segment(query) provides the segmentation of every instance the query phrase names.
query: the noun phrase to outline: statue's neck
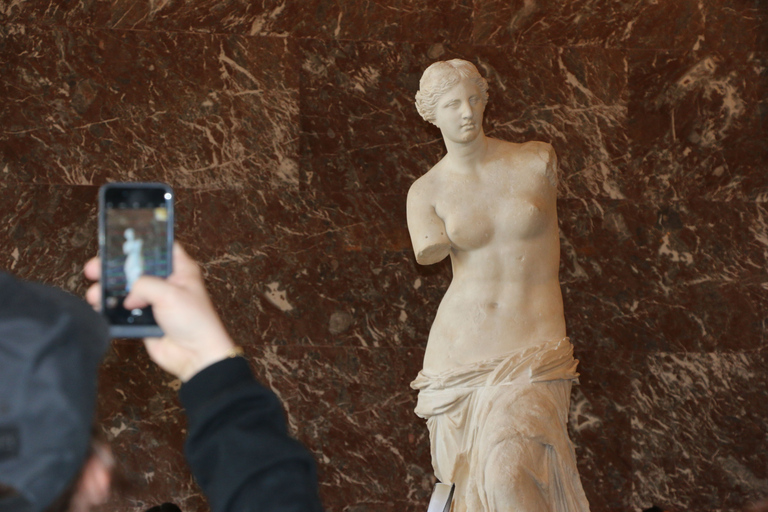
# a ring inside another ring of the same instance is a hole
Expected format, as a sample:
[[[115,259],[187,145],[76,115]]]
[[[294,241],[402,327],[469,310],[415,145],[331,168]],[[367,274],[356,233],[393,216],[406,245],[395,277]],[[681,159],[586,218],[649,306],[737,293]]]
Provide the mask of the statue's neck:
[[[447,158],[451,165],[454,171],[470,173],[475,171],[479,164],[483,161],[488,149],[488,140],[482,131],[474,140],[464,143],[455,142],[444,138],[447,151]]]

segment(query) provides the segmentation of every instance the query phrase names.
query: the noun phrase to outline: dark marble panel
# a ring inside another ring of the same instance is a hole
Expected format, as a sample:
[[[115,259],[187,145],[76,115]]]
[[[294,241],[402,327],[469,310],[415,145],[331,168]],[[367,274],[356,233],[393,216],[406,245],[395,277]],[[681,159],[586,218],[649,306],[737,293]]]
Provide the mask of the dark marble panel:
[[[147,26],[169,30],[210,31],[221,30],[246,35],[274,35],[284,37],[306,37],[326,39],[362,39],[389,40],[397,37],[400,31],[398,12],[399,2],[395,2],[392,9],[388,4],[367,0],[356,2],[341,2],[325,0],[283,1],[269,0],[259,3],[237,0],[223,2],[209,0],[192,4],[180,1],[167,3],[154,14],[152,20],[147,20]]]
[[[417,511],[426,508],[434,479],[432,475],[426,424],[413,413],[416,395],[409,385],[420,369],[423,351],[418,349],[375,349],[319,348],[271,348],[257,355],[255,362],[257,369],[285,401],[289,422],[299,438],[313,450],[319,463],[321,495],[328,510],[391,511]]]
[[[768,459],[765,448],[768,420],[768,407],[764,391],[768,383],[766,355],[735,353],[731,354],[717,353],[682,354],[661,352],[638,359],[632,371],[633,415],[632,419],[633,507],[637,510],[656,504],[666,510],[741,510],[748,502],[768,495]]]
[[[765,43],[768,9],[760,0],[747,1],[741,0],[686,0],[674,2],[656,2],[641,0],[626,2],[604,2],[593,0],[580,0],[565,2],[546,0],[533,2],[525,0],[504,1],[500,0],[477,0],[475,4],[473,28],[473,43],[488,45],[594,46],[628,48],[667,49],[730,48],[738,46],[757,49]]]
[[[417,511],[426,508],[434,479],[431,472],[427,428],[413,413],[416,395],[408,385],[420,369],[423,351],[416,349],[387,349],[371,350],[336,347],[272,347],[247,347],[247,355],[259,379],[276,392],[283,402],[290,431],[311,449],[317,460],[321,484],[321,496],[327,510],[390,511]],[[127,488],[110,503],[109,509],[118,512],[137,512],[145,510],[144,505],[169,501],[179,504],[185,512],[204,512],[206,506],[185,465],[181,451],[185,426],[175,393],[179,384],[149,361],[140,342],[116,342],[102,369],[100,408],[100,424],[120,463]]]
[[[231,319],[243,339],[256,338],[255,343],[293,344],[297,343],[324,346],[350,346],[374,348],[390,346],[424,346],[429,321],[419,314],[409,314],[413,307],[408,301],[427,302],[420,292],[433,290],[435,286],[425,286],[423,290],[416,290],[420,283],[418,274],[402,272],[401,268],[409,263],[402,253],[387,253],[376,249],[329,255],[324,251],[306,254],[299,260],[278,255],[267,256],[273,270],[260,275],[261,282],[254,295],[243,294],[240,307],[234,311],[235,318]],[[253,331],[246,328],[255,324]]]
[[[279,339],[286,344],[285,337],[274,332],[273,322],[284,316],[279,308],[271,307],[266,297],[274,278],[272,274],[275,270],[270,255],[293,247],[294,254],[301,254],[300,233],[309,233],[300,202],[290,193],[260,192],[250,194],[229,190],[205,191],[178,189],[176,193],[177,207],[177,237],[190,253],[201,265],[213,300],[232,336],[244,345],[262,345]]]
[[[414,97],[422,71],[429,65],[426,47],[415,49],[401,45],[382,43],[326,43],[318,41],[304,41],[302,45],[303,58],[301,78],[302,168],[308,191],[356,193],[361,192],[392,192],[406,194],[411,182],[424,171],[418,166],[424,144],[428,145],[434,154],[436,134],[418,130],[424,125],[414,107]]]
[[[374,347],[387,346],[423,347],[433,316],[450,278],[449,262],[427,267],[417,266],[412,254],[405,221],[404,197],[358,193],[318,197],[318,201],[307,201],[292,194],[261,193],[248,197],[237,191],[202,191],[179,189],[177,193],[177,237],[201,263],[215,303],[232,333],[242,344],[255,344]]]
[[[632,462],[628,445],[631,434],[630,414],[631,392],[629,370],[632,364],[631,356],[623,351],[594,349],[594,340],[572,338],[575,356],[579,361],[580,384],[573,387],[570,414],[570,436],[576,450],[578,467],[584,489],[592,511],[629,510],[632,482],[631,468]]]
[[[0,3],[0,23],[43,24],[98,28],[218,33],[335,39],[440,42],[471,42],[482,45],[583,46],[664,49],[691,49],[742,46],[757,49],[765,44],[768,9],[761,0],[650,2],[643,0],[607,3],[593,0],[577,0],[572,2],[476,0],[399,0],[383,3],[371,1],[291,0],[266,0],[257,3],[240,0],[185,2],[178,0],[154,3],[113,0],[109,2],[72,2],[61,0],[46,2],[19,2],[4,0]]]
[[[400,21],[402,30],[400,40],[410,42],[433,42],[437,44],[448,43],[466,43],[471,41],[476,0],[402,0],[400,17]]]
[[[553,1],[538,2],[481,0],[478,5],[474,27],[474,42],[483,44],[506,45],[513,44],[536,45],[590,45],[619,47],[629,45],[651,44],[655,47],[668,48],[672,45],[695,41],[697,34],[703,31],[701,16],[694,1],[657,4],[639,1],[633,2],[609,3],[586,0],[565,3]],[[661,29],[657,18],[672,15],[681,18],[675,31]],[[644,29],[635,29],[636,24]]]
[[[631,91],[628,109],[628,131],[632,163],[623,189],[627,197],[638,199],[662,200],[700,197],[720,201],[739,199],[765,201],[768,196],[768,140],[765,136],[762,117],[768,90],[768,54],[738,49],[721,52],[632,52],[629,57]]]
[[[395,0],[386,2],[345,0],[266,0],[259,2],[243,0],[209,0],[193,2],[174,0],[157,3],[126,0],[113,0],[109,2],[71,2],[60,0],[45,3],[35,2],[14,2],[3,0],[0,4],[0,23],[50,24],[80,27],[160,31],[215,33],[246,35],[354,40],[421,41],[470,41],[473,5],[471,0],[432,1],[418,0]]]
[[[61,25],[73,27],[84,26],[95,28],[139,28],[144,21],[153,16],[154,10],[151,3],[145,2],[116,1],[102,2],[72,2],[65,0],[55,0],[48,2],[19,2],[11,0],[1,0],[0,5],[0,23],[15,23],[37,25]]]
[[[768,47],[768,4],[763,0],[727,0],[718,2],[714,1],[706,2],[704,8],[706,19],[705,39],[701,41],[700,47],[717,49],[725,51],[729,48],[750,48],[757,51],[765,51]]]
[[[210,188],[294,187],[298,182],[298,77],[290,43],[286,40],[198,35],[28,27],[11,25],[0,26],[3,58],[0,62],[0,94],[6,99],[0,106],[0,168],[20,182],[87,184],[99,184],[108,180],[162,180],[176,186]]]
[[[590,340],[602,348],[649,351],[766,351],[764,324],[768,313],[766,264],[767,252],[766,209],[760,204],[750,203],[693,201],[658,204],[617,201],[585,204],[577,200],[560,200],[559,206],[562,251],[561,276],[569,334],[576,339]]]
[[[648,48],[659,49],[690,48],[702,38],[705,30],[705,15],[703,2],[685,0],[681,2],[647,2],[643,0],[632,2],[632,17],[625,27],[620,39],[621,44],[630,48]]]
[[[20,186],[0,180],[0,246],[2,250],[0,257],[0,268],[25,279],[45,282],[79,295],[85,292],[85,281],[82,275],[82,265],[97,252],[97,187],[85,186]]]

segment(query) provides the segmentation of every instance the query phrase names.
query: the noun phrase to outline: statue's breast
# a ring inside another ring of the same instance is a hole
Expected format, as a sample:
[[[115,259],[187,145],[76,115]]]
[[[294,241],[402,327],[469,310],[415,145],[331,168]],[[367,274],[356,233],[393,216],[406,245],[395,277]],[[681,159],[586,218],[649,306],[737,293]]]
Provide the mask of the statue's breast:
[[[500,191],[486,191],[486,193],[474,197],[468,196],[462,201],[455,201],[452,205],[441,208],[448,236],[454,246],[461,250],[472,250],[494,243],[513,243],[518,240],[526,239],[537,236],[546,229],[548,214],[544,198],[522,197]]]
[[[471,206],[468,204],[463,207],[457,209],[446,216],[445,221],[447,234],[453,246],[461,250],[466,251],[479,248],[488,244],[493,240],[494,232],[495,228],[493,220],[487,210],[477,205]]]
[[[498,204],[498,211],[495,216],[497,220],[497,233],[501,236],[509,237],[511,239],[526,239],[536,237],[544,231],[548,224],[548,213],[546,204],[543,198],[521,196],[521,197],[512,196]]]

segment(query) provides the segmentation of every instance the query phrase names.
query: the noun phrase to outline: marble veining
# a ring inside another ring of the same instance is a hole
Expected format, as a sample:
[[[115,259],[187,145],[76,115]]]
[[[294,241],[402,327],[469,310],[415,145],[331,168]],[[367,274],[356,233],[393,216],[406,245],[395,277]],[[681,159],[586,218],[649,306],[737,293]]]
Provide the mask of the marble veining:
[[[666,503],[689,510],[714,508],[735,509],[743,505],[746,499],[757,500],[768,494],[768,483],[764,453],[747,448],[750,443],[765,443],[765,418],[753,404],[765,388],[766,376],[766,361],[764,355],[703,353],[693,354],[658,352],[634,369],[632,375],[633,400],[632,433],[633,444],[632,451],[634,482],[632,500],[634,507],[644,507],[651,503]],[[695,495],[682,491],[693,486],[700,489]]]
[[[407,385],[420,369],[433,314],[452,277],[448,263],[422,268],[413,260],[405,220],[406,189],[445,152],[438,130],[420,121],[412,104],[421,71],[435,60],[471,59],[492,84],[485,131],[492,137],[513,141],[538,140],[552,144],[560,158],[558,213],[561,245],[560,276],[567,328],[580,364],[580,385],[574,387],[569,424],[587,497],[594,511],[661,509],[741,511],[746,501],[768,495],[768,403],[764,399],[768,345],[768,133],[768,6],[761,0],[598,1],[506,0],[371,1],[285,0],[39,2],[28,0],[0,1],[0,268],[82,294],[81,264],[96,251],[96,199],[98,187],[109,180],[163,180],[175,187],[178,200],[177,236],[200,262],[215,304],[260,378],[283,398],[292,431],[313,450],[319,466],[322,497],[328,511],[425,511],[432,482],[428,440]],[[172,381],[152,366],[136,342],[116,341],[102,371],[99,424],[124,469],[118,494],[104,510],[138,512],[164,501],[175,501],[187,512],[208,510],[180,455],[185,426]]]

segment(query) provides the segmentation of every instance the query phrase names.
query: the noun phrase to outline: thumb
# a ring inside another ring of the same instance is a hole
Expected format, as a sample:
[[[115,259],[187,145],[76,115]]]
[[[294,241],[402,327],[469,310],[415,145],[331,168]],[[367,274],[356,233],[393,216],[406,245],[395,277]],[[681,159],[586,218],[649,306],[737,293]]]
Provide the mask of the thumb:
[[[125,309],[143,308],[149,305],[155,305],[162,302],[164,298],[169,296],[176,287],[165,279],[154,276],[144,276],[140,277],[133,285],[131,291],[124,301],[124,305]]]

